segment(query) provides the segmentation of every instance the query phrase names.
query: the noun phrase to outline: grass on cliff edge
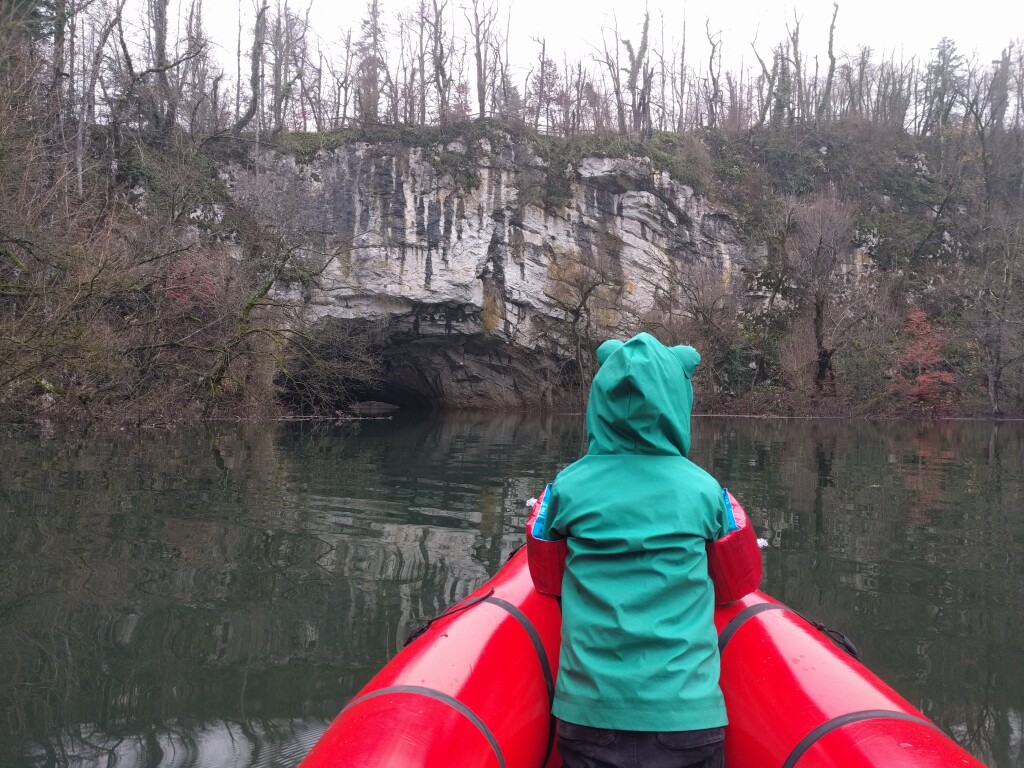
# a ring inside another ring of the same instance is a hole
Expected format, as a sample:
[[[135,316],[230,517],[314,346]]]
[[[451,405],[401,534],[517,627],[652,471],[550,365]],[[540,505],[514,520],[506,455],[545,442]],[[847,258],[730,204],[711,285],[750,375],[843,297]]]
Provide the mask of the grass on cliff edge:
[[[550,172],[561,174],[576,167],[584,157],[608,157],[613,158],[648,157],[656,170],[668,172],[673,179],[689,186],[698,194],[705,195],[711,190],[714,173],[713,161],[701,137],[696,134],[657,133],[647,141],[619,134],[587,135],[566,138],[542,136],[526,126],[490,120],[455,123],[445,126],[406,126],[376,125],[307,133],[283,133],[266,142],[294,156],[298,162],[311,162],[320,151],[332,151],[342,146],[359,143],[388,144],[412,148],[432,148],[459,140],[466,144],[467,151],[461,164],[454,153],[441,150],[431,160],[439,172],[453,175],[460,184],[474,187],[478,181],[476,176],[477,160],[473,151],[480,140],[504,141],[509,139],[532,143],[538,155],[548,163]]]

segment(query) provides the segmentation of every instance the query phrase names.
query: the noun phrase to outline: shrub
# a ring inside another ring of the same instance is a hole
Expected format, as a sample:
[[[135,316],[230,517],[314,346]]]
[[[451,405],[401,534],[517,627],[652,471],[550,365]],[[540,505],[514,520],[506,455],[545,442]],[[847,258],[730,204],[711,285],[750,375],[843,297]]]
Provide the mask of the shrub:
[[[943,369],[945,365],[943,350],[945,343],[945,335],[932,325],[924,311],[915,309],[909,313],[904,330],[907,340],[903,352],[897,360],[899,368],[895,378],[895,385],[898,393],[909,405],[912,411],[932,417],[950,417],[956,415],[957,403],[957,378],[951,371]]]

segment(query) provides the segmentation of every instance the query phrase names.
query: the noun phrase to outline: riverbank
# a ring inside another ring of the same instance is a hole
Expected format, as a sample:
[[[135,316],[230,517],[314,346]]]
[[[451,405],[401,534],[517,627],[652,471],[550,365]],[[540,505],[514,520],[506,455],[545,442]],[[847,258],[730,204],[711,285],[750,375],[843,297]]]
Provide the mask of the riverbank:
[[[666,342],[696,345],[704,357],[696,384],[707,411],[761,415],[941,418],[1024,415],[1023,234],[1013,216],[981,236],[970,221],[976,198],[957,198],[958,214],[938,227],[929,212],[944,189],[920,173],[901,197],[885,190],[906,176],[907,156],[930,148],[928,137],[886,144],[888,132],[841,121],[817,129],[655,136],[647,143],[600,135],[560,141],[489,122],[413,131],[396,127],[319,137],[316,152],[288,133],[255,147],[242,138],[157,137],[114,183],[97,167],[88,171],[82,199],[42,216],[0,184],[0,352],[6,366],[0,385],[0,420],[43,418],[132,424],[331,415],[367,398],[417,409],[572,409],[583,403],[599,341],[648,329]],[[816,168],[802,194],[787,192],[788,179],[821,145],[843,154]],[[0,159],[0,177],[16,181],[31,169],[9,154]],[[788,166],[757,152],[768,145],[791,156]],[[898,255],[898,245],[920,237],[913,260]],[[828,259],[814,262],[812,242],[828,243]],[[878,180],[876,189],[845,182],[868,177]],[[858,194],[835,197],[839,183]]]

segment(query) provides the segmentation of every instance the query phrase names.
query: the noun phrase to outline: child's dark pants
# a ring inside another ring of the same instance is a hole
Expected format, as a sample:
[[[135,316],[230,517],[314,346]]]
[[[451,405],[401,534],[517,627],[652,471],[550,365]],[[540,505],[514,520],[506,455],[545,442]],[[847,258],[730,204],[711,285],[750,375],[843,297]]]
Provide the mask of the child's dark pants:
[[[566,768],[724,768],[724,728],[668,732],[629,731],[595,728],[559,721],[557,726],[558,746]]]

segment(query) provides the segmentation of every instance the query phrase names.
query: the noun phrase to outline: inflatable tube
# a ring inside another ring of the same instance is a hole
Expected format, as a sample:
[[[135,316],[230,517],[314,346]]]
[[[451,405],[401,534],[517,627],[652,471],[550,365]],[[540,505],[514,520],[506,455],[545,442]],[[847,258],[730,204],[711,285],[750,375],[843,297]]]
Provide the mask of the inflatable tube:
[[[558,601],[534,588],[525,548],[518,551],[492,580],[434,620],[348,703],[299,767],[419,768],[468,765],[491,768],[557,768],[561,763],[554,746],[554,729],[550,711],[559,652],[560,612]],[[797,613],[757,591],[715,610],[722,664],[721,683],[729,717],[725,745],[728,765],[774,768],[938,768],[983,766],[904,699]]]
[[[757,591],[730,605],[718,608],[715,617],[721,656],[721,683],[729,718],[726,740],[726,764],[776,767],[807,768],[811,766],[884,766],[888,768],[930,768],[982,765],[903,698],[795,611]]]

